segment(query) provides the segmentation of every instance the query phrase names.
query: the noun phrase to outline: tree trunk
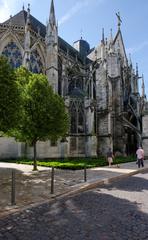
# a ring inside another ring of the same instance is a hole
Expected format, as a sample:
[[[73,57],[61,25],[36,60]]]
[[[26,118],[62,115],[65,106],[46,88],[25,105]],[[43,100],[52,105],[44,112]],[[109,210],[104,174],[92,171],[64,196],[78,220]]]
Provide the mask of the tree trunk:
[[[36,140],[33,144],[34,155],[33,160],[34,160],[33,167],[33,171],[37,171],[38,169],[37,170],[37,165],[36,152]]]

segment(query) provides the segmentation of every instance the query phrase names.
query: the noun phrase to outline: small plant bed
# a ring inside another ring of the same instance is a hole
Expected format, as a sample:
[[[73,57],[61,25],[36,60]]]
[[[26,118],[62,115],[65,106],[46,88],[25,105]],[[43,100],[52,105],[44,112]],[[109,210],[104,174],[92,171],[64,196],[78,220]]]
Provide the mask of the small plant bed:
[[[50,159],[38,160],[37,162],[38,166],[51,167],[53,167],[63,169],[80,170],[80,169],[89,168],[100,167],[109,165],[105,157],[100,157],[98,158],[75,158],[57,159]],[[119,164],[122,163],[132,162],[135,161],[135,157],[133,156],[130,156],[126,157],[116,157],[114,160],[113,165]],[[33,165],[33,160],[25,159],[19,159],[15,160],[15,159],[13,160],[2,160],[0,161],[6,162],[22,164],[26,164]]]

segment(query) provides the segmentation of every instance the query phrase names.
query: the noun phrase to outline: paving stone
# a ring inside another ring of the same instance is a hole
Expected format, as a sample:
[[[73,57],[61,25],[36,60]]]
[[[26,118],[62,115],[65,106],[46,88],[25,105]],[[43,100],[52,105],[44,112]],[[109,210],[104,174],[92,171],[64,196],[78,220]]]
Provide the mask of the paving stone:
[[[147,199],[148,193],[148,187],[147,183],[148,179],[148,173],[144,173],[118,181],[108,185],[101,186],[98,188],[81,193],[74,196],[64,198],[56,201],[50,204],[44,204],[14,215],[9,216],[0,221],[0,239],[6,240],[7,239],[12,240],[16,238],[15,240],[26,240],[31,239],[44,240],[48,239],[57,240],[93,240],[98,239],[103,240],[130,240],[128,239],[137,240],[148,240],[148,216],[147,211],[148,203]],[[133,192],[134,194],[134,200],[133,197]]]

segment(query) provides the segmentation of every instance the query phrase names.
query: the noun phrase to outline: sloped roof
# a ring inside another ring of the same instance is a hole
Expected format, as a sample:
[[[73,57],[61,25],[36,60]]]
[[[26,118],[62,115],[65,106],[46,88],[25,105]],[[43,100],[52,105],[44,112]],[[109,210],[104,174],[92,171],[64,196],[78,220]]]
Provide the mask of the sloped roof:
[[[27,18],[27,12],[24,10],[21,11],[17,14],[12,17],[11,16],[11,21],[12,25],[20,26],[25,27],[26,22]],[[38,28],[40,28],[40,33],[42,37],[45,37],[46,32],[46,28],[44,24],[43,24],[34,17],[31,14],[30,17],[30,22],[32,30],[35,30],[33,31],[38,32]],[[9,24],[10,20],[10,17],[8,20],[3,23],[4,24]]]

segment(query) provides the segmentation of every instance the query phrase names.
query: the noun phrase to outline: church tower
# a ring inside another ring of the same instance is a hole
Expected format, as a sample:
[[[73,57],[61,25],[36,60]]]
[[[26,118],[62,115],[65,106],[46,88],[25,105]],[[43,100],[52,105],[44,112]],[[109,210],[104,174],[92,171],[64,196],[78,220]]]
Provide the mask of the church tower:
[[[46,73],[49,83],[53,88],[54,92],[58,92],[58,28],[56,24],[55,12],[54,7],[54,1],[52,0],[51,3],[50,11],[49,20],[47,24],[45,41],[46,47]]]

